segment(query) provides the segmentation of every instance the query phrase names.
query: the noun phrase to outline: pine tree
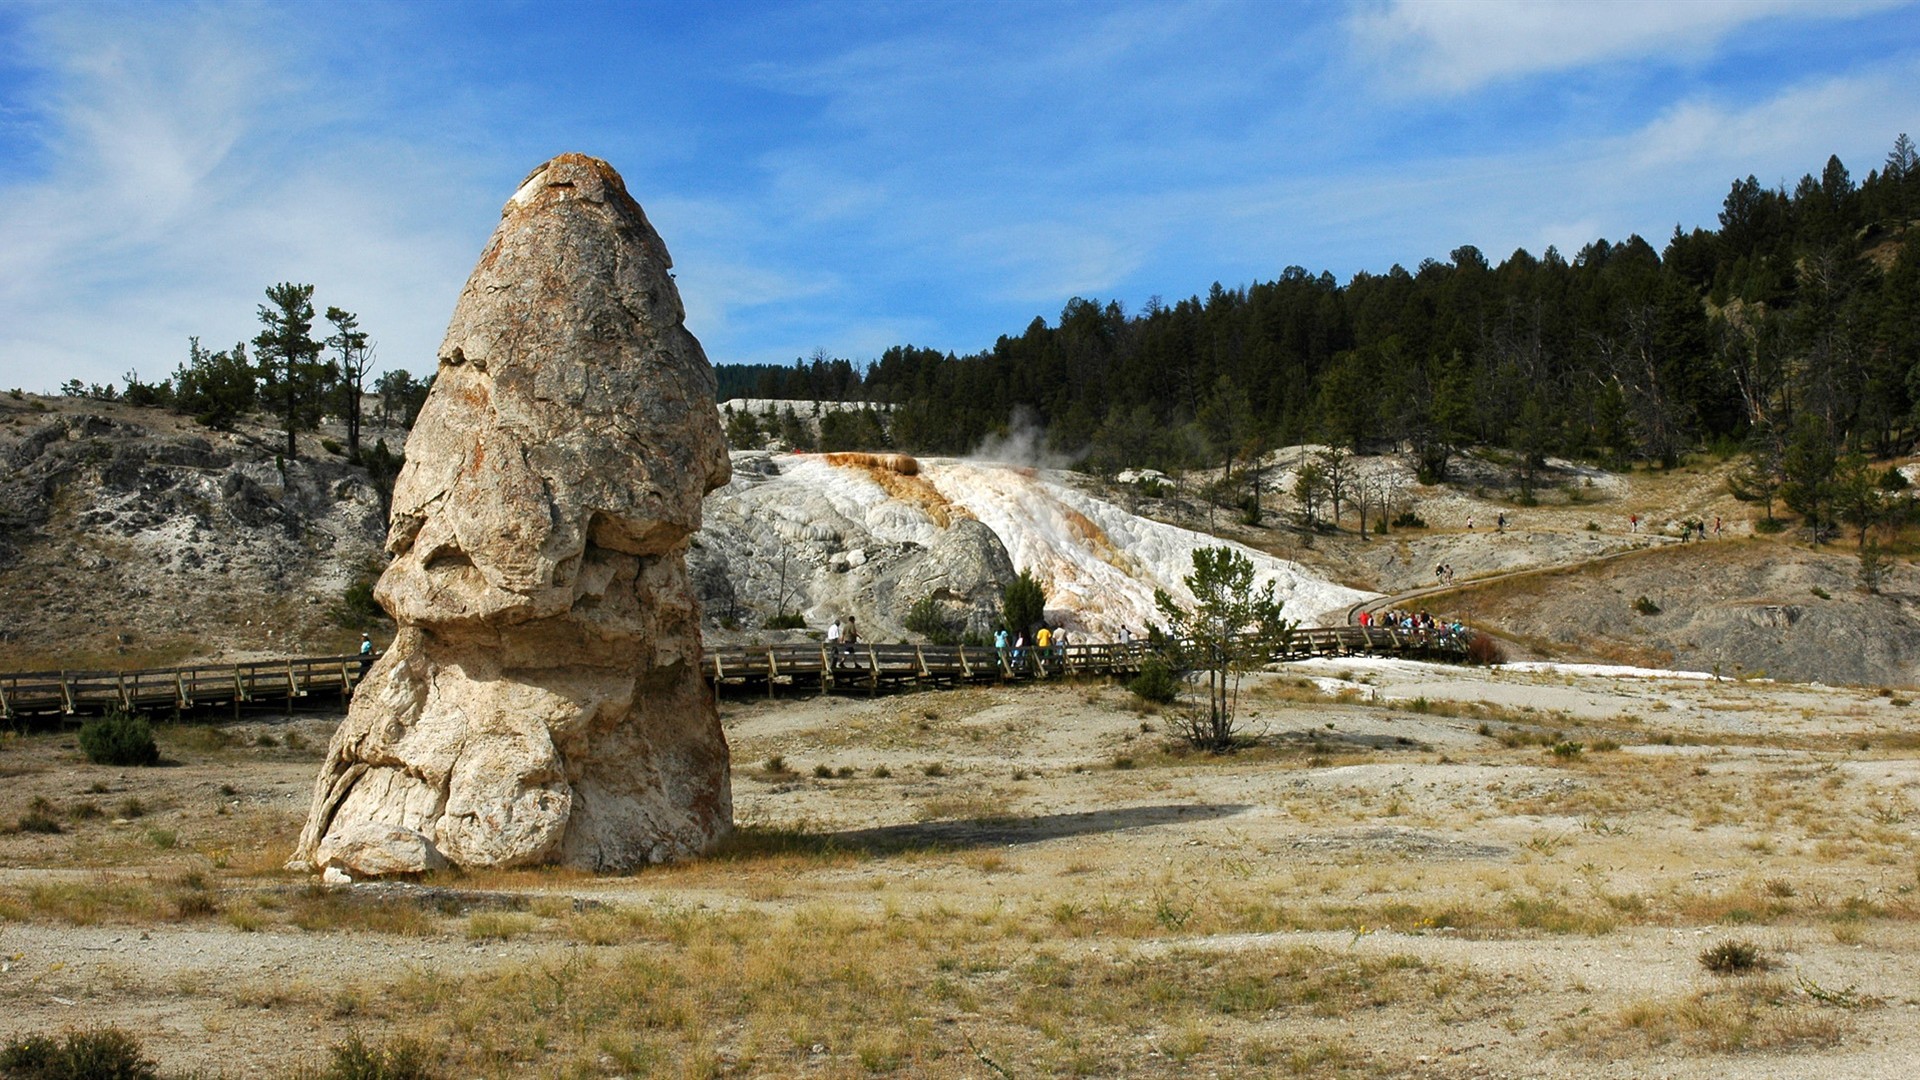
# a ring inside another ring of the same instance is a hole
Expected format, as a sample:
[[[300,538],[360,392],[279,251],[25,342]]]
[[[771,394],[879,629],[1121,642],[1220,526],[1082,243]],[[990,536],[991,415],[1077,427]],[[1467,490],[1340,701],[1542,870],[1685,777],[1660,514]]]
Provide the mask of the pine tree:
[[[280,416],[287,440],[286,458],[297,458],[297,432],[317,425],[329,367],[319,361],[323,346],[311,336],[314,318],[313,285],[279,283],[265,290],[269,303],[258,306],[258,317],[264,328],[253,340],[256,359],[266,395]]]

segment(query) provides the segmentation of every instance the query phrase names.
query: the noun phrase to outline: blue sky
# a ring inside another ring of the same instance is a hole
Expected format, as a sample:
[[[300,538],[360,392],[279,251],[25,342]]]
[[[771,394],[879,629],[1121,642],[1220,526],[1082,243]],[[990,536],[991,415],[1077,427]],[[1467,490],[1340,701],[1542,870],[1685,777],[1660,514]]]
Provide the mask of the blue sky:
[[[48,391],[69,377],[95,382],[170,374],[194,334],[216,349],[253,335],[263,288],[281,279],[315,283],[317,303],[358,311],[384,365],[429,372],[456,295],[508,197],[531,167],[560,151],[587,151],[616,165],[670,247],[692,328],[715,362],[788,362],[817,350],[861,361],[900,342],[970,353],[1083,295],[1140,306],[1273,277],[1290,264],[1347,278],[1475,245],[1494,258],[1640,233],[1660,245],[1675,226],[1710,226],[1734,177],[1788,185],[1837,152],[1858,179],[1880,164],[1898,132],[1920,133],[1920,6],[1886,1],[1513,4],[1504,0],[1346,3],[403,3],[0,3],[0,385]]]

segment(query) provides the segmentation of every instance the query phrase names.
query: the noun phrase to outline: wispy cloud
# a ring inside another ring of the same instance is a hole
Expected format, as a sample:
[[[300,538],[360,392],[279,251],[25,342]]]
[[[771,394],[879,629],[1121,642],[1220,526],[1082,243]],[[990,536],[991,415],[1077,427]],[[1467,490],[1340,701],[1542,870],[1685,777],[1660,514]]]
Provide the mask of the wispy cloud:
[[[109,383],[131,368],[150,378],[166,374],[183,358],[188,335],[223,344],[250,336],[264,286],[283,279],[316,282],[319,300],[358,311],[389,363],[428,368],[438,339],[410,316],[417,305],[446,312],[478,241],[460,238],[444,217],[447,188],[406,148],[375,136],[314,141],[313,132],[353,110],[359,87],[314,88],[292,73],[310,70],[293,29],[264,21],[266,9],[186,7],[153,10],[73,6],[37,9],[21,41],[56,91],[40,107],[37,127],[52,142],[43,173],[14,181],[0,204],[0,357],[20,381],[48,387],[66,377]]]
[[[1408,88],[1460,93],[1499,80],[1582,68],[1599,63],[1629,59],[1683,60],[1704,56],[1741,28],[1763,20],[1845,18],[1901,5],[1905,0],[1606,0],[1542,3],[1535,0],[1390,0],[1358,7],[1350,20],[1351,33],[1359,49],[1376,57],[1388,81],[1403,81]]]

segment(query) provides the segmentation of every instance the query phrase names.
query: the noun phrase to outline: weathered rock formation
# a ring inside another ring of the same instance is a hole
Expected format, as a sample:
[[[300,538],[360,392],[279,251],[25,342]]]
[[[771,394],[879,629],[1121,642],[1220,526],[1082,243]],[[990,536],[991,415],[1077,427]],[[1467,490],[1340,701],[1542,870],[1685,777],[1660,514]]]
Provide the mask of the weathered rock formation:
[[[699,615],[683,558],[706,492],[728,481],[729,464],[713,403],[714,376],[685,319],[665,247],[610,165],[571,153],[542,165],[516,191],[454,310],[432,392],[407,444],[407,463],[396,484],[387,547],[394,558],[375,594],[401,627],[393,645],[368,675],[330,747],[293,863],[366,874],[418,871],[440,865],[509,866],[550,862],[613,870],[702,851],[731,824],[727,745],[699,673]]]

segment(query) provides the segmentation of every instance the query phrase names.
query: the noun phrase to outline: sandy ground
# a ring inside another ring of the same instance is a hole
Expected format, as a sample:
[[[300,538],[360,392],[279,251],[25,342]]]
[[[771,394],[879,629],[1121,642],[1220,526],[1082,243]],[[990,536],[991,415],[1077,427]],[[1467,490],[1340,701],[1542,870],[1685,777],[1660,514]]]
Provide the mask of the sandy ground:
[[[0,833],[0,1035],[115,1022],[139,1033],[168,1070],[280,1076],[351,1032],[408,1030],[406,1017],[340,1006],[341,987],[374,997],[406,979],[483,973],[601,947],[545,929],[555,912],[584,905],[794,913],[823,904],[846,910],[1054,910],[1060,930],[1016,947],[1149,964],[1154,957],[1311,946],[1331,956],[1413,957],[1476,979],[1467,1004],[1209,1019],[1214,1048],[1186,1058],[1144,1047],[1094,1070],[1143,1075],[1237,1075],[1251,1071],[1230,1050],[1264,1031],[1348,1048],[1326,1062],[1294,1058],[1290,1071],[1310,1075],[1693,1077],[1901,1077],[1920,1063],[1920,912],[1915,896],[1920,763],[1910,703],[1871,692],[1682,677],[1623,677],[1571,669],[1485,672],[1406,662],[1356,660],[1307,663],[1248,680],[1240,704],[1260,747],[1222,758],[1167,753],[1171,714],[1143,709],[1121,689],[1096,685],[947,691],[889,697],[726,701],[739,824],[829,838],[872,855],[800,869],[733,864],[597,878],[551,872],[337,890],[326,915],[287,916],[318,891],[275,868],[292,843],[331,717],[271,718],[166,733],[167,767],[105,770],[80,761],[70,731],[0,741],[0,822],[11,826],[44,799],[63,831]],[[1071,913],[1170,900],[1191,906],[1262,899],[1291,914],[1270,930],[1179,922],[1122,932]],[[1745,1028],[1709,1016],[1731,982],[1701,966],[1702,949],[1731,938],[1753,942],[1772,964]],[[1061,1070],[1054,1058],[1008,1050],[992,1067],[893,1065],[901,1075],[1042,1075]],[[475,936],[473,911],[533,900],[541,927],[502,937]],[[142,886],[162,899],[91,912],[55,895],[61,885],[101,889]],[[340,915],[338,895],[406,906],[427,912],[401,930]],[[819,1047],[794,1073],[859,1074],[851,1059]],[[183,914],[177,899],[200,889],[219,897],[202,915]],[[1659,1018],[1699,1015],[1695,1028],[1661,1029]]]

